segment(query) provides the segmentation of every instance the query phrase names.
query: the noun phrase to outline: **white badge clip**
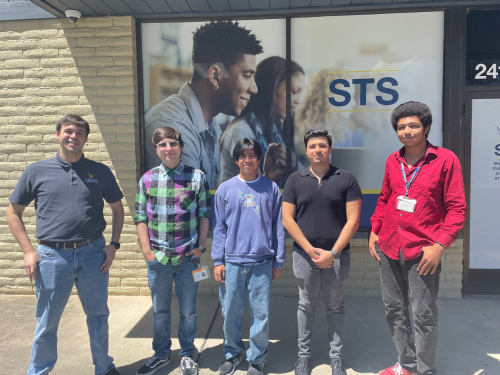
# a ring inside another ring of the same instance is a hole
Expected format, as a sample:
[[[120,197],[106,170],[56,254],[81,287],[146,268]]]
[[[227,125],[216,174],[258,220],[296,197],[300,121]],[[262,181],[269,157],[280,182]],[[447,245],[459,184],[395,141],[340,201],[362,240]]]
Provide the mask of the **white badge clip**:
[[[207,266],[202,266],[192,271],[192,274],[194,282],[199,282],[206,279],[210,278],[211,276],[209,269]]]
[[[397,199],[397,210],[404,211],[410,213],[414,213],[416,204],[418,202],[414,199],[411,199],[405,196],[398,196]]]

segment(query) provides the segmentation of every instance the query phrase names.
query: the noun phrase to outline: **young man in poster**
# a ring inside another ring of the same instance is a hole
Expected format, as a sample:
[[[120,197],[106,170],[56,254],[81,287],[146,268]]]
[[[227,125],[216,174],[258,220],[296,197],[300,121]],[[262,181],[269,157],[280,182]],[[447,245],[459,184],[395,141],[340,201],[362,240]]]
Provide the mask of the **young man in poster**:
[[[191,81],[183,85],[178,94],[169,97],[151,109],[145,116],[145,137],[150,140],[156,128],[164,126],[172,127],[182,133],[184,142],[183,157],[184,164],[205,172],[211,190],[215,189],[220,170],[219,155],[219,142],[221,130],[215,118],[220,113],[237,117],[248,103],[251,96],[257,92],[254,76],[256,69],[256,55],[262,53],[263,49],[254,34],[232,21],[213,21],[200,27],[193,35],[193,48],[192,59],[194,72]],[[147,144],[148,168],[154,168],[159,162],[155,150]]]
[[[204,173],[197,169],[184,165],[181,159],[183,148],[183,139],[178,131],[169,127],[162,127],[155,130],[152,141],[162,164],[147,172],[142,176],[138,184],[135,207],[136,213],[134,218],[143,254],[147,263],[148,279],[153,305],[153,345],[154,355],[137,371],[136,375],[150,375],[170,363],[171,345],[170,337],[172,286],[174,280],[180,315],[179,337],[181,362],[180,367],[180,375],[196,375],[199,369],[192,357],[194,352],[194,340],[197,326],[196,299],[198,284],[193,280],[192,271],[198,267],[199,258],[205,250],[205,246],[211,214],[211,200],[210,191]]]
[[[350,241],[359,227],[362,194],[358,182],[352,173],[332,166],[329,161],[332,150],[332,138],[326,130],[314,129],[307,132],[303,140],[311,166],[292,174],[287,180],[283,194],[283,223],[288,232],[294,240],[293,249],[293,269],[299,283],[299,301],[297,314],[298,324],[298,345],[299,351],[295,371],[295,375],[310,375],[311,343],[316,311],[320,295],[322,291],[326,307],[330,349],[329,353],[332,375],[346,375],[343,359],[343,348],[345,332],[344,287],[349,274],[350,264]]]
[[[241,320],[245,304],[245,296],[248,292],[252,320],[249,341],[250,347],[246,353],[249,364],[247,375],[262,375],[264,365],[268,354],[267,350],[269,334],[269,309],[271,290],[271,282],[280,276],[285,258],[285,236],[281,218],[281,193],[276,183],[257,173],[262,153],[259,142],[244,137],[236,143],[233,153],[234,162],[238,165],[240,173],[220,185],[215,196],[215,225],[212,246],[212,256],[215,268],[214,273],[215,278],[220,284],[219,294],[224,320],[224,337],[223,348],[225,359],[219,369],[219,375],[229,375],[234,373],[236,367],[241,361],[241,353],[244,349],[241,328]]]
[[[440,262],[445,250],[454,242],[465,221],[466,213],[465,193],[460,163],[455,154],[448,150],[433,145],[427,141],[432,122],[431,112],[427,105],[417,102],[408,102],[397,107],[392,114],[391,123],[404,147],[390,155],[387,161],[381,194],[374,214],[371,219],[372,226],[369,241],[370,254],[379,264],[383,299],[386,310],[386,317],[398,354],[398,364],[379,373],[383,375],[427,375],[436,374],[437,325],[438,313],[436,302],[439,288]],[[415,342],[413,338],[408,306],[411,302],[415,326]]]
[[[11,196],[7,214],[9,227],[24,253],[24,265],[30,281],[34,280],[37,300],[36,315],[38,322],[35,330],[28,375],[45,375],[52,371],[57,360],[57,333],[60,320],[74,285],[86,315],[92,356],[96,375],[120,375],[108,353],[108,294],[109,270],[114,260],[116,251],[120,248],[119,240],[124,221],[124,212],[121,200],[123,195],[112,172],[106,165],[87,159],[82,152],[90,131],[89,123],[77,115],[66,115],[58,121],[55,135],[60,145],[60,149],[55,157],[29,165],[21,176]],[[22,217],[24,210],[34,199],[37,216],[35,236],[39,244],[35,252],[27,233]],[[112,241],[107,245],[102,234],[107,225],[103,215],[104,199],[112,210]],[[79,368],[73,371],[79,373]]]

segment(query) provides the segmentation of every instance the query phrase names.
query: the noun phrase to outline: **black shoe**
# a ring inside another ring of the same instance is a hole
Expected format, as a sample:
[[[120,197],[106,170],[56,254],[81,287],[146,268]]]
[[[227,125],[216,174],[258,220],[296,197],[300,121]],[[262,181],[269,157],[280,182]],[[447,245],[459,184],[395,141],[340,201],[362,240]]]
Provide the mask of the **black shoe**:
[[[331,363],[332,375],[347,375],[345,368],[343,364],[343,360],[340,358],[333,358],[332,360],[331,358]]]
[[[198,371],[198,366],[196,362],[189,356],[181,357],[181,361],[180,365],[179,370],[182,375],[197,375]]]
[[[309,358],[307,358],[299,357],[296,363],[295,364],[295,375],[311,375],[311,369],[310,362]]]
[[[242,360],[241,358],[241,354],[238,354],[238,355],[224,361],[219,368],[219,371],[218,371],[220,375],[232,375],[235,371],[236,367],[240,364]]]
[[[121,374],[117,369],[113,367],[114,368],[112,368],[104,373],[103,375],[121,375]]]
[[[250,364],[247,373],[247,375],[263,375],[263,372],[264,364]]]
[[[149,375],[153,374],[161,368],[164,367],[170,363],[170,357],[168,357],[164,359],[158,358],[154,355],[146,362],[146,364],[139,369],[136,373],[136,375]]]

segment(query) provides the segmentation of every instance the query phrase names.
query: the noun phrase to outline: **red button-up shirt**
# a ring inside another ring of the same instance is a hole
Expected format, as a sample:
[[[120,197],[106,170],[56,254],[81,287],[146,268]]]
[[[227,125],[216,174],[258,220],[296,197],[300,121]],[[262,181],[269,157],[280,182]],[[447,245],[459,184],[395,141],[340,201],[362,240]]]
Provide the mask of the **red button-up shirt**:
[[[448,150],[428,143],[428,148],[425,156],[409,168],[404,158],[404,147],[398,151],[390,155],[387,161],[381,194],[378,200],[375,212],[371,218],[372,231],[379,235],[379,247],[390,258],[397,259],[401,248],[405,260],[414,259],[420,255],[422,247],[430,246],[437,242],[449,247],[455,240],[459,231],[464,225],[467,209],[465,201],[465,192],[460,163],[455,154]],[[407,181],[410,181],[412,174],[422,161],[425,161],[410,187],[408,197],[417,201],[414,213],[397,210],[397,196],[405,196],[406,188],[401,171],[401,161],[403,163]]]

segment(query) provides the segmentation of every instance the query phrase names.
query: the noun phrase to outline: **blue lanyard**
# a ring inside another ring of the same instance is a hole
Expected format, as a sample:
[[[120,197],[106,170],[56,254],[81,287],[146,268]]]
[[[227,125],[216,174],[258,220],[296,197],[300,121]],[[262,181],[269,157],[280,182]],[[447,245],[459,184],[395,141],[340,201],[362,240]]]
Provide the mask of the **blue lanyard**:
[[[403,178],[406,188],[406,192],[405,196],[408,197],[408,192],[411,185],[422,166],[425,160],[420,163],[420,164],[414,172],[411,177],[410,181],[407,181],[405,172],[403,162],[401,162],[401,169]]]

